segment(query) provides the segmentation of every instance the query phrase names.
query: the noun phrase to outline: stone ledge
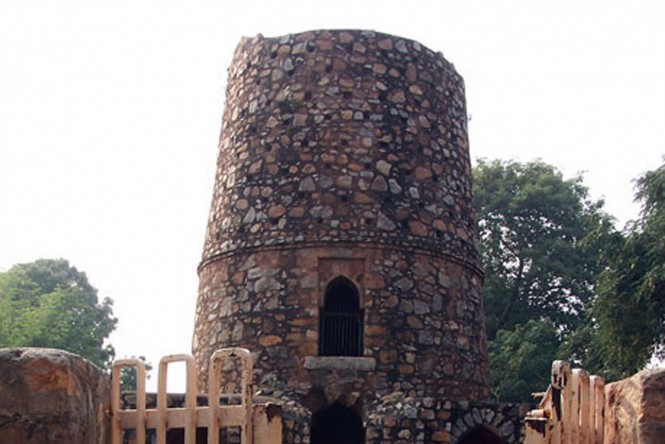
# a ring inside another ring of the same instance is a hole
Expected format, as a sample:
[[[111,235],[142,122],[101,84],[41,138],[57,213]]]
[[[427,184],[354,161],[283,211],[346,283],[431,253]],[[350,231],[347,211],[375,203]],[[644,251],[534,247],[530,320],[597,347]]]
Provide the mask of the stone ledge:
[[[370,371],[375,370],[376,362],[374,358],[370,357],[358,357],[336,356],[305,356],[304,368],[308,370],[341,370],[364,371]]]

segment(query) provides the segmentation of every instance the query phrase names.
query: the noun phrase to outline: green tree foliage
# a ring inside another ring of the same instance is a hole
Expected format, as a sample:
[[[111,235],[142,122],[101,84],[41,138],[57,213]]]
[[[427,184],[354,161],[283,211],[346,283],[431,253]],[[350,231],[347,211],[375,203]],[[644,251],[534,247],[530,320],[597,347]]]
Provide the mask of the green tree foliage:
[[[517,325],[514,330],[499,330],[496,337],[489,345],[490,365],[493,370],[492,375],[493,394],[502,401],[509,402],[517,402],[529,400],[535,391],[543,391],[548,386],[552,361],[556,358],[556,354],[561,342],[553,323],[548,320],[537,321],[532,319],[524,324]]]
[[[578,328],[583,320],[583,314],[592,298],[596,274],[599,270],[597,236],[591,236],[598,231],[608,231],[611,226],[610,219],[599,211],[603,202],[591,202],[580,177],[565,181],[560,172],[552,166],[539,162],[525,163],[493,161],[489,163],[481,161],[474,170],[474,190],[481,242],[480,249],[485,274],[484,297],[488,336],[492,340],[499,330],[513,330],[517,324],[523,324],[532,319],[550,319],[562,334],[566,335]]]
[[[53,260],[41,259],[31,263],[16,265],[6,272],[0,273],[0,347],[13,347],[26,346],[60,348],[83,356],[102,368],[106,368],[114,355],[113,346],[104,343],[114,329],[117,321],[113,316],[111,299],[106,298],[100,303],[95,288],[90,285],[85,274],[72,267],[63,259]]]
[[[120,388],[122,392],[129,392],[137,390],[137,372],[135,368],[131,367],[126,367],[121,369],[120,376]],[[146,362],[146,358],[143,356],[138,356],[138,359],[144,362],[145,366],[146,374],[146,379],[150,378],[149,372],[151,371],[153,367],[150,363]]]
[[[654,352],[660,352],[662,356],[665,345],[665,163],[658,168],[645,174],[637,180],[636,200],[642,204],[642,210],[639,219],[629,224],[625,237],[615,236],[608,253],[609,265],[601,274],[599,280],[598,298],[592,310],[592,328],[595,332],[588,341],[587,360],[592,369],[601,373],[610,379],[625,377],[644,367]]]
[[[558,354],[562,344],[585,324],[585,315],[594,297],[595,278],[602,267],[603,240],[612,233],[611,219],[601,211],[602,202],[592,202],[580,176],[566,181],[555,167],[539,162],[524,163],[495,161],[489,162],[481,161],[474,170],[474,190],[479,227],[481,259],[486,274],[483,295],[487,324],[491,368],[495,381],[494,394],[508,400],[528,400],[527,393],[545,390],[551,359]],[[545,369],[538,366],[549,361]],[[528,343],[518,347],[520,340]]]

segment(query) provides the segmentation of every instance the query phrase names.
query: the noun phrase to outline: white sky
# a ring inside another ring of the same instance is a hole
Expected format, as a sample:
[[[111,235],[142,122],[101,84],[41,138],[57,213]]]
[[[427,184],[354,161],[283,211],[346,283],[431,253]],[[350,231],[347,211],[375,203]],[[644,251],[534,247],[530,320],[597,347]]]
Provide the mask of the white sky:
[[[0,271],[18,262],[63,257],[86,274],[102,296],[113,297],[119,324],[111,339],[119,357],[142,354],[155,364],[163,354],[189,352],[198,284],[196,269],[201,254],[212,188],[228,63],[241,36],[273,36],[319,28],[361,28],[401,35],[444,53],[466,80],[472,158],[540,159],[560,167],[568,177],[582,171],[594,197],[606,199],[606,210],[618,218],[620,226],[638,214],[632,199],[632,179],[660,164],[665,148],[665,4],[662,0],[394,1],[192,1],[0,0]]]

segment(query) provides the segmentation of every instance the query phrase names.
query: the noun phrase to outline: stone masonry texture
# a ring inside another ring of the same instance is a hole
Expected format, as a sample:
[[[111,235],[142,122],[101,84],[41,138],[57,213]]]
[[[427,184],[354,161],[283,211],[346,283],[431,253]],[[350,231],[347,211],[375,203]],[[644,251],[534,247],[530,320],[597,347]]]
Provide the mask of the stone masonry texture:
[[[108,374],[81,357],[61,350],[15,348],[11,349],[0,349],[0,443],[25,444],[101,444],[110,442],[109,401],[110,385]]]
[[[463,80],[445,58],[414,41],[370,31],[328,31],[323,30],[272,38],[245,38],[238,44],[229,73],[215,184],[201,265],[193,347],[200,369],[200,387],[206,387],[208,358],[215,349],[240,345],[254,352],[256,382],[262,393],[289,399],[310,413],[337,401],[358,412],[366,422],[373,403],[397,390],[410,397],[479,401],[489,398],[489,380],[476,232],[472,198],[466,112]],[[342,275],[357,287],[364,318],[362,357],[337,358],[333,364],[319,358],[319,316],[328,283]]]

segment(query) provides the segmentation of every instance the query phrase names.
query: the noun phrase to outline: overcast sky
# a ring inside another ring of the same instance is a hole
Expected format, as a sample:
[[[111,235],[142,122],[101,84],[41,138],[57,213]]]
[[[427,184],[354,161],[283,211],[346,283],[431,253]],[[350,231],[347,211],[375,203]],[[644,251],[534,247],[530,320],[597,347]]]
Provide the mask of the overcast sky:
[[[665,149],[665,4],[662,0],[544,1],[265,1],[189,1],[1,0],[0,5],[0,270],[39,258],[65,258],[86,274],[102,296],[114,298],[118,327],[111,340],[119,356],[144,354],[155,364],[162,355],[190,351],[198,281],[196,271],[202,248],[211,196],[228,63],[241,36],[273,36],[322,28],[369,28],[413,39],[444,54],[466,80],[472,158],[531,160],[539,158],[560,168],[568,178],[582,171],[593,197],[606,199],[606,211],[617,217],[619,227],[639,211],[632,202],[634,177],[661,164]]]

